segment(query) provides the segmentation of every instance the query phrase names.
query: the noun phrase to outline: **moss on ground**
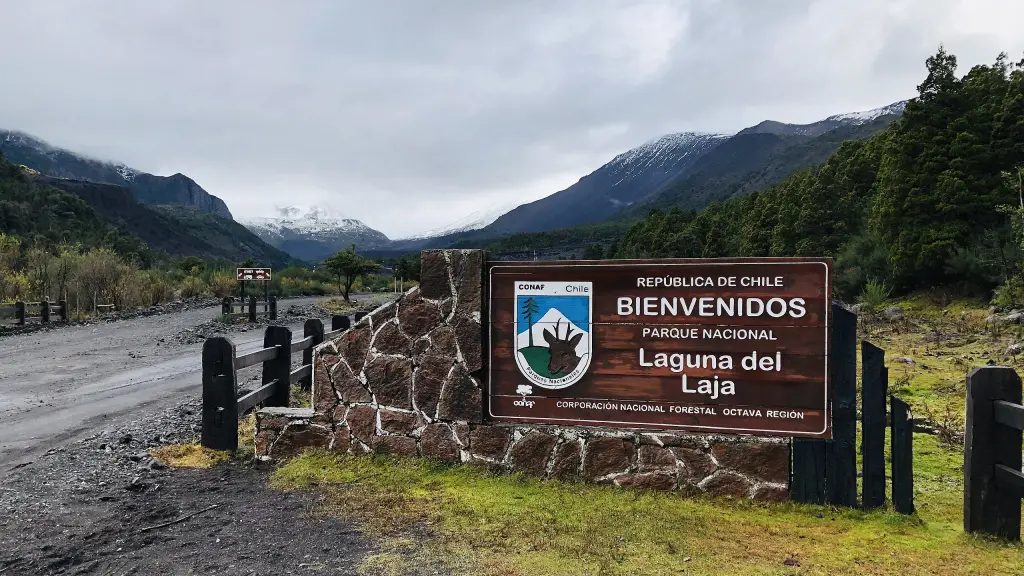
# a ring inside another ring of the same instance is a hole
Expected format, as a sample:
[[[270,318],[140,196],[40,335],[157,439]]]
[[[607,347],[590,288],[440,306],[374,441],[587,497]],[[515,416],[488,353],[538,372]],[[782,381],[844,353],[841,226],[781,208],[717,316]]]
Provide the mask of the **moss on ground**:
[[[211,450],[196,444],[168,444],[151,449],[149,453],[156,460],[168,466],[187,468],[208,468],[228,460],[230,456],[229,452]]]

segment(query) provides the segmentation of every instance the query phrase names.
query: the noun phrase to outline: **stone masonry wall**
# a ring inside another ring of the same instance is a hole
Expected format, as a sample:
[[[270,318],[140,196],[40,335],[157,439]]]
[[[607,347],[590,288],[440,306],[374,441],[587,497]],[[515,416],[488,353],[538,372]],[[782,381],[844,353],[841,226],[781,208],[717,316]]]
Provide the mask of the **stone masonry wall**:
[[[286,458],[311,445],[349,453],[379,453],[481,465],[502,472],[518,471],[541,477],[615,484],[621,486],[772,500],[788,499],[789,449],[788,440],[732,436],[712,436],[616,429],[485,423],[484,401],[486,346],[484,325],[486,252],[474,250],[435,250],[422,252],[420,284],[393,303],[374,310],[346,332],[314,349],[313,406],[309,409],[266,408],[257,412],[256,453],[262,459]]]

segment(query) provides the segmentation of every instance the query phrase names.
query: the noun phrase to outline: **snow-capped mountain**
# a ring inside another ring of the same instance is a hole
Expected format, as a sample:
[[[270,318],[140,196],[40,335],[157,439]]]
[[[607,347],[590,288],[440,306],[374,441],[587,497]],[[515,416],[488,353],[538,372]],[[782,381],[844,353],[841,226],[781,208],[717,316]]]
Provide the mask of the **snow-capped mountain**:
[[[38,138],[22,132],[0,130],[0,151],[6,159],[17,164],[22,164],[49,177],[78,180],[104,184],[111,184],[127,188],[138,202],[150,205],[176,205],[193,207],[229,219],[233,218],[227,206],[221,199],[210,194],[190,178],[180,173],[169,176],[157,176],[131,168],[122,163],[99,160],[52,145]]]
[[[859,126],[867,124],[884,117],[898,117],[902,115],[907,101],[901,101],[885,106],[865,111],[837,114],[810,124],[791,124],[768,120],[762,122],[754,126],[740,131],[739,135],[745,134],[766,133],[790,136],[794,135],[816,137],[845,126]]]
[[[444,226],[433,229],[407,237],[395,240],[395,242],[404,242],[427,239],[477,230],[484,228],[506,213],[518,206],[520,202],[517,199],[498,203],[486,209],[473,212]]]
[[[520,233],[541,232],[598,222],[613,217],[643,217],[650,208],[678,206],[699,208],[714,200],[723,199],[770,185],[796,170],[821,161],[833,152],[844,139],[867,137],[903,114],[906,100],[872,110],[834,115],[810,124],[791,124],[768,120],[733,134],[684,132],[660,136],[620,154],[570,187],[546,197],[517,207],[482,229],[480,234],[492,237]]]
[[[240,222],[268,243],[302,260],[317,262],[339,251],[349,248],[354,244],[361,251],[387,247],[391,242],[387,236],[356,219],[346,218],[337,211],[323,206],[306,207],[296,206],[277,207],[275,216],[244,219]]]
[[[569,227],[603,220],[661,190],[685,172],[697,161],[729,136],[721,134],[687,132],[666,135],[648,141],[615,157],[609,162],[566,189],[539,200],[518,207],[495,220],[484,230],[497,234],[542,231]]]
[[[524,331],[516,335],[517,349],[529,346],[531,332],[533,337],[533,346],[548,347],[544,337],[544,330],[555,333],[557,328],[556,337],[562,339],[581,333],[585,334],[588,330],[580,327],[570,321],[566,316],[556,309],[552,308],[547,311],[542,318],[534,323],[528,331]],[[575,347],[576,354],[582,357],[588,350],[589,343],[584,336]]]
[[[881,117],[890,115],[897,116],[902,116],[908,101],[904,100],[886,106],[865,111],[839,114],[828,117],[826,121],[840,122],[854,124],[862,124],[870,122]]]

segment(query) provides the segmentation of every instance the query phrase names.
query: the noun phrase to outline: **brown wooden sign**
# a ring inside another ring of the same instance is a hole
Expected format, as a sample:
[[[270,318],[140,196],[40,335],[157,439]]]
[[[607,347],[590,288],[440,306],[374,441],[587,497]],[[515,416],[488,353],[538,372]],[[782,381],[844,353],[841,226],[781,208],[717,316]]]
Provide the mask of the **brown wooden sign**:
[[[271,280],[271,276],[272,268],[236,268],[236,277],[238,281],[249,280],[261,280],[266,281]]]
[[[490,312],[489,414],[493,419],[526,422],[830,438],[831,430],[828,359],[832,259],[783,259],[623,260],[617,261],[495,262],[489,270]]]

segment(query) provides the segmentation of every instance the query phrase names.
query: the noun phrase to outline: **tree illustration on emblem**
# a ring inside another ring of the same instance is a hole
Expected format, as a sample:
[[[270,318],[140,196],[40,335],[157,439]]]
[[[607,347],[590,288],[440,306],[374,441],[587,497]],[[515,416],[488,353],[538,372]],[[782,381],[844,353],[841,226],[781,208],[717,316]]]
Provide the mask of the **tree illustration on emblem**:
[[[524,302],[522,308],[522,314],[528,325],[528,346],[532,348],[534,345],[532,332],[532,328],[534,315],[538,313],[539,310],[537,305],[533,298],[527,298]]]

